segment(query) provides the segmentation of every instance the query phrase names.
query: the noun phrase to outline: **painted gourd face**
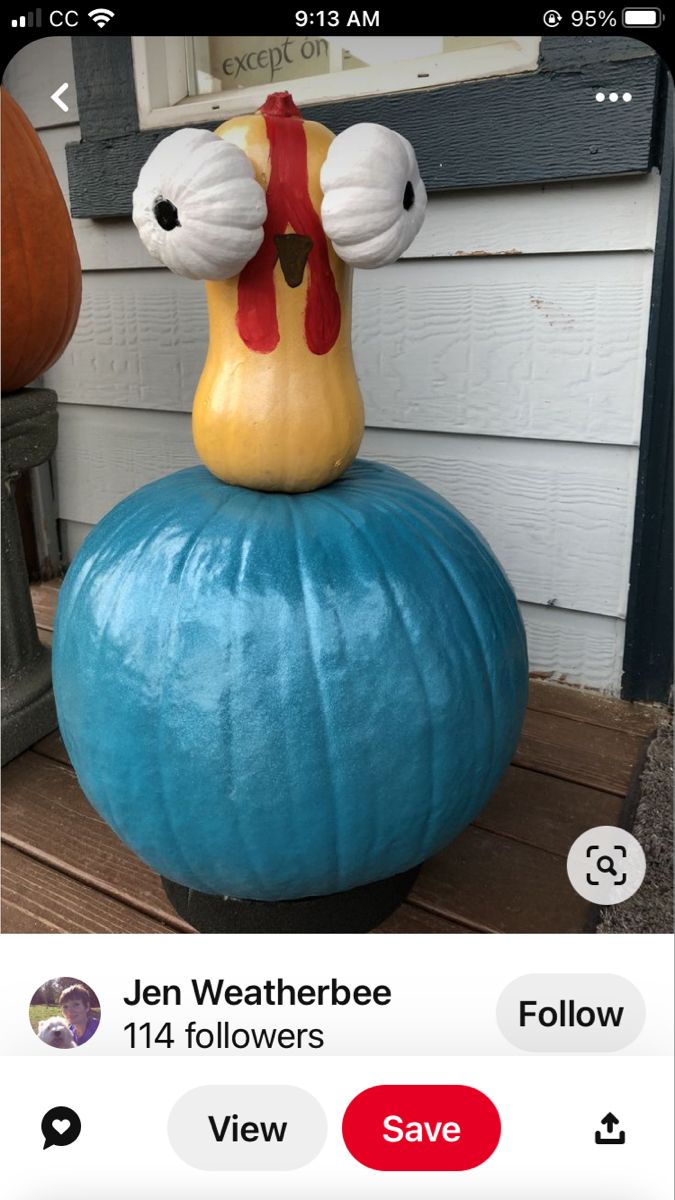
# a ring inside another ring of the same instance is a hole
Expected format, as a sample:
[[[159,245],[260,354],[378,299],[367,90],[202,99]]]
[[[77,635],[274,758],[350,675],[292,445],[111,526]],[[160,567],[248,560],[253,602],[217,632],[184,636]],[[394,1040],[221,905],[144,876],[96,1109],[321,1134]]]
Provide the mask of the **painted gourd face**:
[[[52,657],[60,730],[85,793],[114,830],[156,871],[195,890],[261,900],[289,899],[343,890],[406,870],[430,856],[463,829],[486,803],[517,743],[527,695],[527,663],[522,623],[508,582],[482,537],[442,498],[397,470],[358,459],[333,486],[303,495],[266,494],[224,484],[200,466],[151,483],[119,504],[89,535],[64,580],[58,608]]]
[[[326,485],[345,471],[357,452],[363,432],[363,405],[351,353],[351,265],[373,267],[392,262],[409,245],[423,221],[426,198],[411,145],[396,133],[378,125],[357,125],[334,138],[324,126],[303,120],[287,92],[272,95],[258,113],[229,120],[215,132],[183,130],[162,141],[142,171],[134,198],[134,219],[148,249],[174,271],[206,280],[210,327],[209,353],[193,403],[193,437],[199,457],[216,476],[231,483],[269,491],[307,491]]]
[[[458,834],[485,805],[517,742],[528,692],[524,630],[509,583],[480,535],[439,496],[397,470],[353,459],[363,430],[362,404],[350,354],[350,265],[370,268],[392,262],[410,243],[422,221],[425,197],[412,149],[399,135],[375,125],[356,126],[335,138],[322,126],[302,120],[288,96],[272,97],[259,113],[227,122],[216,135],[187,129],[163,141],[145,166],[134,199],[134,218],[148,249],[179,274],[207,279],[211,343],[192,414],[195,444],[205,466],[179,472],[139,490],[116,507],[87,537],[61,588],[54,638],[53,677],[61,732],[84,792],[112,827],[149,865],[177,883],[215,894],[269,901],[329,894],[379,880],[416,866]]]

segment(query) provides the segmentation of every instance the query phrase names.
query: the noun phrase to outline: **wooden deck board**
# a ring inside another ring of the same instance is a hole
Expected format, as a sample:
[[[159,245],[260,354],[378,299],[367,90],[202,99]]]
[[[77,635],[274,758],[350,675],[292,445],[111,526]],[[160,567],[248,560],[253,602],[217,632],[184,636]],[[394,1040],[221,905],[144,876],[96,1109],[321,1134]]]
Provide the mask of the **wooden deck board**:
[[[44,864],[6,845],[3,849],[3,874],[2,919],[4,933],[176,933],[168,924],[154,920]]]
[[[594,818],[592,792],[584,817],[585,789],[513,767],[481,818],[484,827],[474,826],[423,869],[406,910],[399,918],[418,930],[424,919],[415,906],[460,927],[486,931],[543,931],[555,929],[571,932],[585,927],[591,910],[569,888],[564,863],[565,846]],[[47,863],[131,906],[184,928],[166,900],[158,877],[138,860],[89,805],[70,766],[30,750],[4,768],[4,809],[3,836],[13,847],[25,849]],[[603,804],[602,819],[610,816],[606,805],[621,801],[599,792]],[[555,822],[555,808],[568,801],[558,829]],[[558,894],[562,888],[568,903],[561,903]],[[538,837],[544,846],[530,844]]]
[[[646,737],[636,734],[589,724],[552,713],[527,709],[521,739],[513,759],[513,764],[586,786],[622,796],[627,794],[635,772],[635,767],[646,746]]]
[[[191,928],[178,918],[165,895],[159,877],[142,863],[121,841],[90,805],[80,788],[73,769],[29,751],[3,768],[3,840],[14,847],[28,850],[43,861],[135,908],[154,918],[166,921],[181,932],[189,932]]]
[[[390,933],[423,934],[471,933],[475,931],[467,926],[450,920],[446,916],[441,917],[410,903],[404,903],[382,924],[371,933]]]
[[[480,827],[518,839],[565,856],[573,841],[593,820],[597,824],[617,824],[620,820],[623,800],[615,795],[579,785],[536,771],[512,766],[507,771],[489,803],[475,823]],[[36,753],[69,766],[70,761],[59,734],[55,731],[32,747]]]
[[[41,640],[47,640],[51,645],[51,634],[53,629],[55,610],[58,597],[59,581],[51,581],[47,583],[31,585],[31,595],[34,614]]]
[[[620,825],[623,801],[621,797],[567,781],[530,769],[510,765],[489,802],[474,823],[479,828],[507,836],[566,858],[569,848],[579,835],[594,824]]]
[[[409,899],[433,912],[471,923],[476,930],[507,933],[580,932],[588,928],[592,917],[592,906],[576,894],[569,883],[564,860],[543,850],[470,826],[460,837],[424,866]]]
[[[641,735],[650,735],[659,721],[662,710],[659,706],[621,701],[598,692],[581,689],[568,685],[531,678],[529,686],[528,708],[557,715],[583,722]]]
[[[633,705],[562,685],[532,679],[523,735],[514,759],[485,810],[471,827],[423,868],[408,901],[373,933],[574,932],[592,928],[594,910],[569,887],[565,865],[567,850],[578,834],[593,824],[620,824],[624,803],[661,712],[657,706]],[[136,858],[97,815],[81,791],[58,732],[44,738],[3,770],[3,836],[8,844],[5,850],[4,920],[7,932],[83,931],[192,932],[170,907],[157,876]],[[32,589],[41,635],[50,636],[59,583],[55,581]]]
[[[31,747],[32,751],[66,765],[70,765],[70,760],[58,730],[43,738]]]
[[[147,868],[119,839],[88,803],[71,768],[41,755],[29,751],[5,767],[3,775],[3,839],[14,849],[37,855],[43,863],[65,872],[85,885],[92,885],[120,901],[173,925],[177,931],[191,932],[190,928],[176,916],[164,893],[159,877]],[[440,932],[469,932],[457,922],[450,924],[410,905],[404,905],[377,931],[384,932]]]

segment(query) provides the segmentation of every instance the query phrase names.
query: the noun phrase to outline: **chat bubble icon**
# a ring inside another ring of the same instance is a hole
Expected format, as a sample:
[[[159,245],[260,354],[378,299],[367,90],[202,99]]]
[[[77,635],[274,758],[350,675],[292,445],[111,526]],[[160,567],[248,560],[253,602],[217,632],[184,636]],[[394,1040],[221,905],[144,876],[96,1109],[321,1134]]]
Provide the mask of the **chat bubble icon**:
[[[41,1129],[44,1139],[43,1150],[55,1146],[68,1146],[75,1142],[81,1133],[81,1122],[77,1113],[69,1107],[63,1106],[56,1106],[46,1112],[41,1123]]]

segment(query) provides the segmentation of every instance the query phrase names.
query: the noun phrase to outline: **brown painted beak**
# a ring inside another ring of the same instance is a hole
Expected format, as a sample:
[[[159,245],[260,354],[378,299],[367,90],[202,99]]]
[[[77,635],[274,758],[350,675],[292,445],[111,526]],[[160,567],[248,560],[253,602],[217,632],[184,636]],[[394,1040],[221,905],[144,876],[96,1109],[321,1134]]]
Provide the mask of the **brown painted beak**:
[[[309,236],[294,234],[286,234],[273,237],[277,248],[278,258],[286,283],[292,288],[299,286],[302,281],[307,260],[313,244],[312,240]]]

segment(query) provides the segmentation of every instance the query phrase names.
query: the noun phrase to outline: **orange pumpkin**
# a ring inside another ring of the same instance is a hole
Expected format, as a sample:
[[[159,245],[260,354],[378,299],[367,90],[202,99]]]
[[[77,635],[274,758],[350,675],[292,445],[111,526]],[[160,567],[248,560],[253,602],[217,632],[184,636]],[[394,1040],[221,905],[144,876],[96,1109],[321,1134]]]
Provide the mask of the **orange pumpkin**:
[[[4,87],[1,91],[2,170],[2,392],[15,391],[30,383],[58,359],[70,340],[79,314],[81,299],[81,268],[68,210],[47,154],[26,116]]]

